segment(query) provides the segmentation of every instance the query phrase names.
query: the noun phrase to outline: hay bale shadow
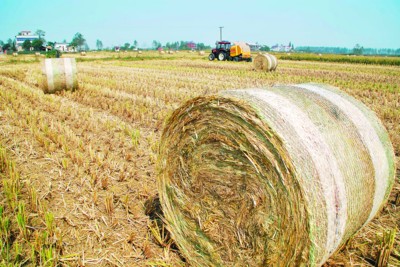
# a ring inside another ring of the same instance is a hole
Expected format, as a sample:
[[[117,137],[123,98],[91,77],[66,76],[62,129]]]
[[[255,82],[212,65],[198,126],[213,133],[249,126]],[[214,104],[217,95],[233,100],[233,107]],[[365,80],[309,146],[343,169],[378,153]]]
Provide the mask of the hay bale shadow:
[[[183,262],[187,262],[186,261],[175,242],[172,238],[170,233],[166,226],[164,216],[158,194],[151,197],[144,202],[145,214],[149,217],[150,221],[148,226],[148,230],[155,240],[157,244],[161,247],[169,247],[172,251],[176,253]]]

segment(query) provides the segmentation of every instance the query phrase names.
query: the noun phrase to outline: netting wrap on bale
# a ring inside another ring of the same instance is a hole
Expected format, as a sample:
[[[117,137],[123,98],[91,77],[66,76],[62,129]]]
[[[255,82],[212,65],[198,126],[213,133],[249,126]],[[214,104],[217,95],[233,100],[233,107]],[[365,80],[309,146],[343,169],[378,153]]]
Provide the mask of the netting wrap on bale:
[[[273,55],[267,53],[265,54],[258,54],[254,59],[253,63],[256,70],[269,71],[275,71],[277,67],[278,63],[277,58]]]
[[[255,89],[224,91],[218,95],[193,99],[175,111],[168,120],[162,136],[158,164],[158,182],[161,203],[168,227],[179,248],[192,266],[320,266],[357,231],[375,216],[388,197],[394,181],[394,152],[387,133],[377,117],[366,106],[334,87],[318,84],[301,84],[290,86],[278,86],[266,89]]]
[[[43,61],[42,69],[44,78],[43,81],[43,85],[42,85],[44,93],[54,93],[58,91],[67,90],[75,91],[78,88],[77,71],[75,58],[50,58]]]

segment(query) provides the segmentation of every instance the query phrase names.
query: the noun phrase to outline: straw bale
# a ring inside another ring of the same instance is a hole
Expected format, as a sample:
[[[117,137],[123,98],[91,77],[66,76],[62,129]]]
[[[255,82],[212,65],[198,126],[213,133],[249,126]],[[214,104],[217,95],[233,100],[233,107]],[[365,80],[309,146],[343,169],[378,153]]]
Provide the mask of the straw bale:
[[[86,56],[86,52],[84,51],[83,51],[79,54],[82,56]]]
[[[165,51],[161,50],[160,49],[159,54],[165,54]]]
[[[168,120],[162,135],[157,166],[159,195],[166,223],[181,252],[192,266],[320,266],[355,233],[375,216],[387,199],[394,182],[395,172],[393,148],[386,131],[375,114],[363,104],[334,87],[312,83],[288,86],[277,86],[265,89],[229,90],[217,95],[192,99],[174,112]]]
[[[273,55],[267,53],[265,54],[258,54],[254,59],[253,63],[256,70],[269,71],[275,71],[277,67],[278,63],[277,58]]]
[[[141,52],[139,49],[138,54],[142,54],[142,50]]]
[[[205,51],[199,51],[199,55],[202,56],[206,55],[205,54]]]
[[[65,90],[69,90],[73,91],[78,89],[77,73],[76,62],[75,58],[49,58],[44,60],[42,66],[43,78],[42,85],[44,93],[54,93],[58,91]]]
[[[18,55],[18,53],[14,52],[12,55],[15,57],[19,56]]]

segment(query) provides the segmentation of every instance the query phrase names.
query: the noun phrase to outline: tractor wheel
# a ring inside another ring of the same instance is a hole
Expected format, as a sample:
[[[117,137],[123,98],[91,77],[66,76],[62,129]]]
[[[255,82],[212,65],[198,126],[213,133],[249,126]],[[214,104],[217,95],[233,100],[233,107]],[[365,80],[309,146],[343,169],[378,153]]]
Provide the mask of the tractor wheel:
[[[220,52],[218,55],[218,59],[219,61],[223,61],[226,60],[226,54],[224,52]]]
[[[208,57],[209,60],[212,61],[215,59],[215,56],[212,52]]]

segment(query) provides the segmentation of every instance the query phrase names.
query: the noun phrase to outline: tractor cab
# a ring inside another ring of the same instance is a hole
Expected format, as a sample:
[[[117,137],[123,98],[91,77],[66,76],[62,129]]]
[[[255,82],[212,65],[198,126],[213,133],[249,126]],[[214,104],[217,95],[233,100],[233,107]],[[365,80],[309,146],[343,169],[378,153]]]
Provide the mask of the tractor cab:
[[[221,50],[229,51],[231,47],[231,43],[227,41],[223,41],[219,42],[216,42],[216,49]]]

